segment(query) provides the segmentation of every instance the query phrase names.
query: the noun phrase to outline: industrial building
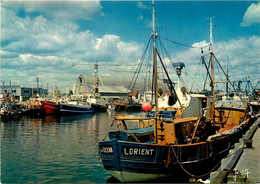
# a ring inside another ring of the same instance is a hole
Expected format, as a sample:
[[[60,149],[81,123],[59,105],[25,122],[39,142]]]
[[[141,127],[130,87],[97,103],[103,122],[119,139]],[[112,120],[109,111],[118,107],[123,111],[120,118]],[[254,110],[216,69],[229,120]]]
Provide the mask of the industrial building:
[[[99,96],[106,99],[110,99],[110,98],[114,99],[118,99],[126,97],[129,95],[129,91],[126,87],[121,85],[123,81],[115,80],[115,78],[111,76],[107,76],[98,79],[98,88],[96,92],[98,92]],[[76,96],[87,96],[93,94],[95,91],[95,80],[93,76],[94,75],[90,75],[84,74],[86,75],[81,74],[77,79],[76,84],[74,84],[73,89],[73,95]],[[124,83],[126,82],[124,79]]]
[[[108,100],[111,99],[118,99],[126,97],[132,92],[129,88],[129,84],[131,83],[131,77],[118,76],[106,75],[98,76],[86,74],[81,74],[77,79],[77,80],[73,87],[73,95],[76,96],[87,96],[93,94],[95,90],[95,84],[97,84],[98,88],[98,92],[101,97]],[[147,89],[144,88],[145,84],[144,86],[145,80],[143,79],[138,79],[135,83],[135,87],[134,91],[139,92],[139,94],[143,94]],[[158,85],[165,91],[167,91],[167,83],[162,80],[160,80]]]
[[[19,101],[23,101],[27,100],[32,97],[35,96],[44,96],[48,94],[48,90],[47,89],[39,88],[28,87],[24,87],[20,85],[1,85],[0,98],[3,99],[4,95],[9,95],[9,97],[13,97],[17,100]]]

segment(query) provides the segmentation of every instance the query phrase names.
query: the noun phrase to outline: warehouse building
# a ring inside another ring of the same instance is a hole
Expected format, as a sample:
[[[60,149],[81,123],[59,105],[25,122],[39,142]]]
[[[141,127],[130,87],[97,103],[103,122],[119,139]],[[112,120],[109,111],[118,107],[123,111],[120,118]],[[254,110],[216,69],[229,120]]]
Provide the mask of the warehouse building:
[[[19,101],[24,101],[29,99],[33,96],[44,96],[48,94],[48,90],[47,89],[39,88],[28,87],[24,87],[20,85],[1,85],[1,89],[0,94],[1,99],[3,99],[4,95],[8,95],[10,97],[15,97],[13,98]]]

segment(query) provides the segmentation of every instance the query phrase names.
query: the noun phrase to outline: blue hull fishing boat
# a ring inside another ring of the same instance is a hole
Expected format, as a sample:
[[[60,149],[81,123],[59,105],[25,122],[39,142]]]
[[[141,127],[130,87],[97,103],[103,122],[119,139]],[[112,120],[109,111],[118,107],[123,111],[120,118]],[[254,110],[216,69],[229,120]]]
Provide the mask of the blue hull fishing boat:
[[[223,134],[212,136],[205,141],[192,143],[192,142],[180,144],[172,142],[164,142],[173,134],[174,134],[181,130],[175,129],[175,132],[166,130],[174,130],[173,126],[177,127],[178,125],[193,124],[198,123],[198,118],[194,117],[192,118],[184,118],[167,123],[162,121],[164,130],[159,133],[157,130],[157,134],[158,139],[156,144],[155,137],[155,129],[151,126],[142,128],[109,132],[109,140],[100,142],[99,145],[99,154],[105,169],[108,170],[111,175],[122,182],[130,182],[154,180],[161,178],[177,178],[181,177],[192,178],[202,178],[209,175],[209,173],[217,168],[220,164],[220,160],[224,157],[237,141],[249,128],[252,123],[252,121],[247,120],[235,128]],[[114,121],[134,121],[147,122],[147,118],[137,118],[117,117]],[[164,139],[159,139],[164,135]]]
[[[173,178],[172,183],[177,178],[183,177],[190,178],[199,178],[208,177],[211,171],[217,169],[220,164],[221,159],[225,156],[242,135],[247,131],[254,120],[251,116],[249,107],[245,103],[236,107],[235,105],[229,106],[219,105],[215,107],[213,58],[218,62],[212,50],[212,39],[210,42],[209,64],[205,64],[207,70],[211,67],[211,73],[208,71],[212,92],[212,96],[207,96],[199,94],[193,94],[187,93],[184,87],[180,88],[180,83],[177,90],[175,90],[167,71],[162,58],[158,51],[157,46],[159,36],[155,29],[155,20],[154,1],[153,4],[153,30],[149,42],[153,55],[153,76],[152,81],[152,96],[150,102],[152,109],[146,107],[142,109],[148,112],[135,116],[115,115],[111,123],[110,129],[102,141],[98,143],[99,151],[99,155],[104,167],[113,177],[122,182],[135,182],[153,180],[161,178]],[[161,65],[168,79],[169,94],[161,95],[158,85],[157,59]],[[179,64],[176,69],[177,74],[180,78],[180,71],[184,64]],[[205,54],[202,58],[203,63],[207,63],[204,58]],[[128,127],[135,127],[131,129]]]
[[[93,108],[88,105],[81,105],[69,104],[65,104],[61,103],[63,104],[59,104],[59,110],[61,114],[79,114],[94,113],[94,108]]]

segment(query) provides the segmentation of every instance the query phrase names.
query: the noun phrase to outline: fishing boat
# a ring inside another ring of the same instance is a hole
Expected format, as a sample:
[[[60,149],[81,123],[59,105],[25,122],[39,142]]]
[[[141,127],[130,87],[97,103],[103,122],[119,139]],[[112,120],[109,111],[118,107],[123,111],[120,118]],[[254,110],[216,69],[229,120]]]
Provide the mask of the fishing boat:
[[[58,104],[54,101],[46,100],[45,101],[41,101],[41,103],[44,109],[46,114],[55,114],[59,112]]]
[[[30,100],[25,101],[24,106],[26,110],[27,108],[27,114],[33,116],[40,116],[45,114],[44,108],[43,107],[41,103],[42,99],[38,98],[33,98],[35,97],[31,98]]]
[[[60,113],[64,115],[79,114],[94,113],[94,109],[89,105],[78,104],[60,103],[59,105],[59,109]]]
[[[211,80],[212,95],[208,96],[197,94],[190,95],[186,105],[183,103],[172,83],[157,48],[157,40],[159,36],[155,29],[155,18],[154,1],[153,4],[153,30],[151,35],[153,56],[153,85],[151,101],[143,103],[142,107],[145,113],[138,116],[115,115],[111,123],[110,129],[102,141],[98,142],[99,155],[104,167],[113,177],[122,182],[136,182],[152,180],[171,177],[173,182],[178,178],[199,178],[208,177],[210,172],[218,168],[220,161],[224,158],[235,143],[249,128],[254,120],[250,111],[248,104],[227,106],[226,104],[215,106],[214,81],[214,71],[213,64],[214,58],[219,63],[212,50],[212,35],[210,37],[210,58],[208,66],[205,61],[206,54],[202,56],[202,61],[205,65]],[[171,109],[159,108],[159,102],[158,75],[157,68],[159,62],[161,64],[168,78],[171,98],[176,102],[171,105]],[[194,114],[188,109],[191,103],[196,103],[198,114]],[[212,34],[212,22],[210,23],[210,29]],[[135,123],[136,127],[130,129]],[[183,89],[182,94],[186,93]],[[211,67],[211,73],[208,71]]]
[[[135,102],[128,102],[130,101],[122,102],[118,102],[120,101],[111,103],[112,106],[114,106],[114,110],[117,111],[139,111],[139,113],[142,109],[142,104]]]
[[[95,95],[88,95],[86,98],[86,102],[88,102],[92,108],[93,108],[95,112],[106,112],[107,110],[107,105],[106,105],[104,100],[102,99],[101,98],[101,97],[94,94]]]
[[[141,112],[142,110],[142,104],[140,100],[138,99],[139,93],[138,91],[131,91],[127,97],[126,99],[121,100],[113,102],[111,104],[114,108],[115,111],[132,111]]]
[[[46,114],[55,114],[59,112],[58,101],[58,88],[56,84],[54,84],[53,87],[52,98],[46,99],[41,101],[42,107],[43,107]]]
[[[4,118],[2,119],[6,118],[10,118],[19,117],[22,113],[22,112],[17,105],[14,105],[6,104],[2,106],[1,107],[1,119]]]
[[[86,97],[86,102],[88,102],[92,108],[93,108],[95,112],[106,112],[107,110],[107,106],[105,100],[101,98],[100,94],[99,93],[99,82],[98,67],[99,65],[97,59],[96,62],[94,65],[94,85],[93,92],[88,94]]]

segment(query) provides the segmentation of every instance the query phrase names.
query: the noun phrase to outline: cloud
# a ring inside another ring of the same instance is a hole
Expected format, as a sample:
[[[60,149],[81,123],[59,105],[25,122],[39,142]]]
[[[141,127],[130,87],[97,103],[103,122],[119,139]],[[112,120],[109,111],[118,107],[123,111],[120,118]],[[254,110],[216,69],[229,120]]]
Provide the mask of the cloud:
[[[56,79],[58,85],[61,89],[72,88],[79,74],[90,73],[94,72],[93,66],[78,66],[74,67],[70,64],[81,62],[95,62],[96,58],[100,62],[110,62],[126,64],[129,63],[134,63],[140,59],[144,50],[144,45],[136,42],[123,40],[119,35],[111,34],[98,35],[87,29],[81,29],[77,23],[78,18],[89,21],[96,16],[102,16],[102,7],[99,1],[84,5],[77,2],[70,4],[65,3],[64,6],[69,8],[62,9],[62,5],[56,2],[35,2],[32,4],[24,1],[20,2],[2,3],[1,16],[1,47],[0,51],[1,57],[1,80],[6,81],[11,80],[20,82],[17,84],[28,85],[36,84],[35,77],[39,75],[41,83],[53,83]],[[220,61],[225,63],[228,55],[230,59],[229,64],[236,67],[231,68],[233,80],[250,74],[256,79],[260,78],[259,73],[260,69],[259,57],[260,59],[260,40],[259,36],[252,36],[248,38],[236,38],[223,43],[216,42],[214,46],[216,54]],[[188,49],[184,51],[176,53],[176,57],[172,57],[175,62],[184,62],[186,66],[185,70],[194,75],[196,73],[201,55],[200,49]],[[206,40],[192,45],[194,46],[201,46],[207,44]],[[108,68],[105,69],[101,67],[99,69],[100,73],[107,73]],[[150,27],[151,27],[151,21],[145,20],[141,20]],[[137,3],[139,7],[145,9],[144,3]],[[50,4],[57,8],[55,13],[54,8],[49,6]],[[225,44],[225,49],[222,48],[222,44]],[[65,14],[65,10],[71,12]],[[23,16],[18,12],[24,12]],[[75,8],[74,12],[71,7]],[[71,17],[67,17],[71,14]]]
[[[226,70],[226,65],[230,66],[229,67],[229,74],[231,81],[238,80],[242,79],[250,75],[251,79],[251,82],[256,83],[260,76],[259,72],[260,70],[260,49],[260,36],[252,36],[248,38],[238,38],[234,39],[224,42],[218,42],[214,43],[214,52],[222,66]],[[199,49],[190,48],[190,49],[177,53],[176,57],[174,57],[174,62],[184,62],[186,66],[185,69],[189,74],[190,79],[184,75],[183,77],[188,81],[188,87],[197,84],[201,86],[204,81],[203,74],[205,77],[205,69],[203,73],[202,71],[203,67],[200,59],[202,55]],[[224,75],[219,67],[215,64],[216,72],[215,76],[218,80],[225,79]],[[207,45],[206,40],[198,43],[194,43],[193,46],[199,46],[199,47]],[[205,47],[204,54],[208,53],[208,47]],[[205,59],[209,62],[209,57]],[[200,75],[197,73],[200,72]],[[220,84],[217,85],[220,86]]]
[[[144,18],[143,15],[141,15],[137,17],[137,20],[141,21],[145,19]]]
[[[150,7],[144,4],[142,3],[144,2],[138,1],[137,3],[137,7],[141,9],[148,10],[150,10]]]
[[[139,15],[137,18],[138,21],[143,21],[146,28],[152,28],[152,20],[150,19],[145,19],[143,15]],[[139,1],[137,3],[137,7],[143,10],[147,10],[151,11],[151,7],[147,5],[143,4],[143,2]]]
[[[254,24],[260,24],[260,2],[256,3],[258,4],[253,3],[249,6],[245,13],[243,17],[242,23],[240,25],[244,27],[250,26]]]
[[[17,58],[18,56],[18,54],[14,52],[12,52],[0,50],[0,54],[1,58]]]
[[[26,15],[38,15],[40,14],[49,19],[52,19],[62,21],[67,20],[65,21],[74,20],[91,20],[96,17],[103,16],[105,15],[102,11],[103,8],[99,0],[94,1],[42,1],[38,1],[24,2],[20,1],[16,2],[5,2],[3,3],[3,7],[8,7],[8,9],[17,12],[24,10]]]
[[[116,34],[97,35],[89,30],[83,30],[79,31],[78,25],[74,21],[61,22],[47,18],[42,14],[34,16],[26,16],[22,17],[18,16],[16,12],[10,9],[5,6],[2,10],[2,19],[1,40],[2,46],[0,50],[1,58],[1,80],[6,81],[10,79],[20,82],[17,84],[28,85],[36,84],[35,77],[38,76],[41,82],[46,84],[47,82],[52,83],[57,80],[61,89],[70,88],[76,80],[79,74],[90,73],[94,73],[93,66],[72,67],[72,63],[87,62],[93,62],[97,59],[101,62],[110,62],[123,63],[136,62],[140,57],[144,46],[135,42],[125,42]],[[101,67],[100,72],[103,72]]]

